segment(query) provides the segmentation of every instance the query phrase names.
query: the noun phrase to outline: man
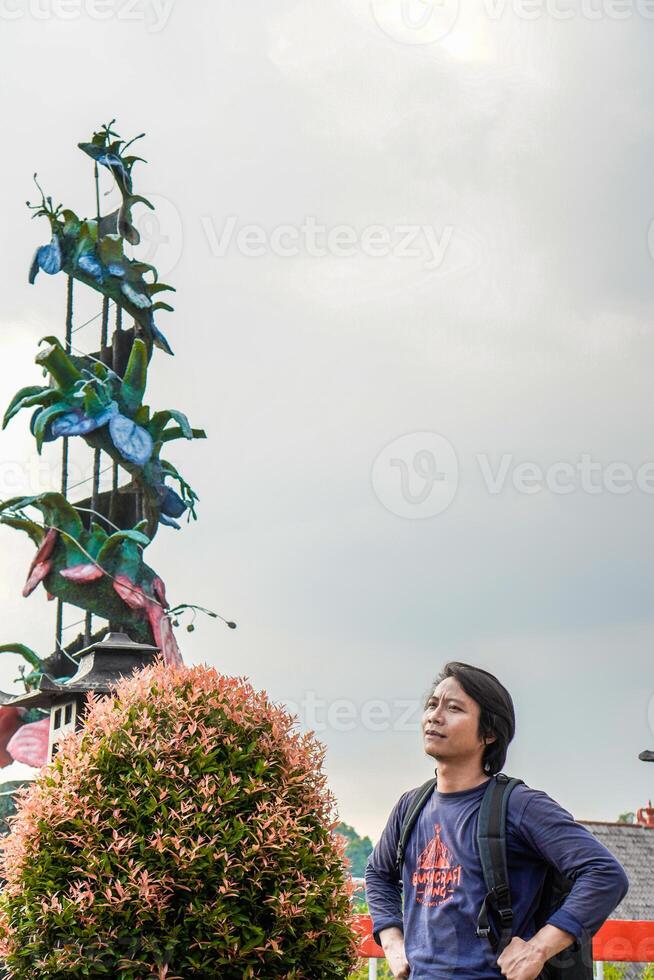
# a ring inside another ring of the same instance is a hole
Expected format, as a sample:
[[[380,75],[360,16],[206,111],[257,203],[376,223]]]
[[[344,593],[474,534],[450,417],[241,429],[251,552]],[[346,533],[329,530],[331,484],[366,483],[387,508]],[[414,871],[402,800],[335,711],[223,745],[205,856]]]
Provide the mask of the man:
[[[382,946],[394,978],[417,980],[496,980],[536,980],[547,960],[574,943],[593,935],[625,895],[629,884],[623,869],[606,848],[546,794],[519,783],[510,795],[507,814],[507,862],[514,916],[511,942],[497,959],[489,942],[476,935],[477,917],[487,892],[476,842],[478,812],[489,779],[502,769],[515,729],[514,705],[508,692],[491,673],[465,664],[448,662],[436,682],[423,712],[422,725],[425,752],[436,761],[437,787],[423,807],[407,843],[401,881],[396,870],[396,852],[402,824],[416,790],[405,793],[394,807],[380,840],[369,859],[366,871],[367,896],[375,937]],[[543,927],[536,931],[534,916],[545,875],[551,864],[574,882],[571,891]]]

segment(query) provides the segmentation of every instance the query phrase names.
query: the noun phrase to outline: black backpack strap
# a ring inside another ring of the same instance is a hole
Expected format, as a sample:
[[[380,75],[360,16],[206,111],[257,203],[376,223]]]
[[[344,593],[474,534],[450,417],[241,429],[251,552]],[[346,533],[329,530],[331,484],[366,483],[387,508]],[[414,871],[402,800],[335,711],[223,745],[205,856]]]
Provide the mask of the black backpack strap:
[[[416,790],[403,821],[400,836],[397,847],[396,858],[396,871],[401,879],[406,845],[419,815],[426,802],[432,794],[437,782],[437,778],[431,778]]]
[[[506,818],[510,793],[522,780],[510,778],[500,772],[488,782],[481,804],[478,820],[477,843],[487,892],[478,917],[477,936],[488,940],[498,957],[510,942],[512,937],[513,913],[509,883],[506,850]],[[499,923],[499,937],[494,936],[489,919],[489,911],[494,913]]]

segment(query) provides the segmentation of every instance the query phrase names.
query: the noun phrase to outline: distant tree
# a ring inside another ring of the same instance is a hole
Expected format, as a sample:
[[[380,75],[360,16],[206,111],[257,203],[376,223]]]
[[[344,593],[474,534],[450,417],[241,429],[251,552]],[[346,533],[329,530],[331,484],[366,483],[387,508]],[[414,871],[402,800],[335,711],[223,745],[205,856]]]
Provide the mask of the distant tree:
[[[365,872],[365,868],[368,857],[373,850],[373,846],[372,842],[368,836],[362,838],[357,833],[354,828],[346,823],[342,822],[337,826],[336,831],[344,837],[347,841],[346,854],[351,866],[351,873],[353,877],[363,877]]]
[[[634,824],[636,820],[636,816],[635,813],[630,811],[620,814],[618,818],[618,822],[621,823]]]

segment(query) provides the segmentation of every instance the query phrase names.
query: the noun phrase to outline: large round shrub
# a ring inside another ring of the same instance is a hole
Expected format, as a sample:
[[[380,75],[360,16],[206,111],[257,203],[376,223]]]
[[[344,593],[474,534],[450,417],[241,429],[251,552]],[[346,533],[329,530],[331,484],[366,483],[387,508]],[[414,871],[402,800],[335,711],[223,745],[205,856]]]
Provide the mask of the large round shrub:
[[[324,751],[313,735],[295,732],[292,718],[242,678],[230,678],[203,667],[170,669],[157,664],[118,684],[115,697],[93,701],[84,730],[66,738],[55,760],[21,796],[18,811],[3,845],[5,886],[0,901],[0,953],[14,979],[119,977],[123,980],[271,979],[330,980],[347,977],[355,961],[348,884],[343,858],[343,840],[337,834],[333,800],[322,769]]]

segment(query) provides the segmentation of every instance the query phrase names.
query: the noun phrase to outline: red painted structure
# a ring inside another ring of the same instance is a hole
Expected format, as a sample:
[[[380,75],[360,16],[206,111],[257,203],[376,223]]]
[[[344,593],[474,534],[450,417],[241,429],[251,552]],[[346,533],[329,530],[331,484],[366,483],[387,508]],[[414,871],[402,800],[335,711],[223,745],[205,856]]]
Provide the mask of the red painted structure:
[[[646,827],[654,828],[654,809],[650,800],[648,807],[641,808],[637,812],[637,823]]]
[[[648,962],[654,962],[654,921],[608,920],[593,939],[593,952],[595,961]],[[375,942],[372,936],[372,921],[368,915],[358,915],[354,924],[361,937],[359,955],[363,958],[383,958],[383,951]]]

